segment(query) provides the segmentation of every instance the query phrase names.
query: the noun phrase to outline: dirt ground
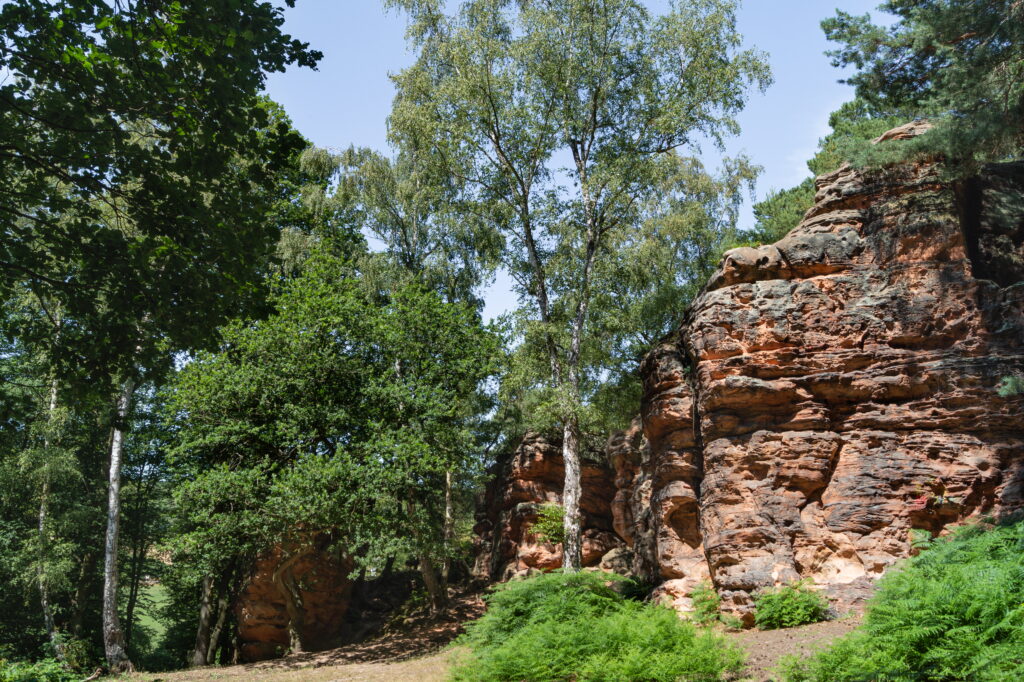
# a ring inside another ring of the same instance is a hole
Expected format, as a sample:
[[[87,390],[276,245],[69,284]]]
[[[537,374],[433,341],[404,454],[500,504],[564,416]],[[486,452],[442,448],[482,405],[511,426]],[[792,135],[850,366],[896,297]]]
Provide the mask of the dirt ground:
[[[766,682],[774,679],[771,674],[781,657],[790,654],[805,655],[825,646],[833,640],[849,632],[858,626],[862,619],[858,616],[849,616],[840,619],[792,628],[766,631],[750,630],[727,634],[727,638],[742,647],[747,653],[747,669],[743,679],[758,682]]]
[[[345,682],[357,680],[371,682],[440,682],[446,679],[455,651],[446,647],[461,631],[461,622],[479,615],[484,605],[473,597],[460,604],[459,618],[419,623],[408,631],[386,635],[376,640],[322,652],[291,655],[280,659],[251,664],[197,669],[165,673],[140,673],[120,678],[126,682],[201,682],[219,680],[230,682],[256,681],[261,682],[293,682],[308,680],[312,682]],[[752,682],[767,682],[773,679],[770,673],[782,656],[789,654],[807,654],[854,629],[861,621],[857,615],[791,629],[767,631],[751,630],[726,634],[727,638],[747,651],[748,667],[741,679]]]
[[[308,680],[312,682],[347,682],[351,681],[388,682],[411,680],[426,682],[441,682],[448,677],[450,651],[441,651],[427,655],[395,662],[382,661],[370,662],[344,662],[332,661],[328,658],[321,660],[295,660],[291,657],[256,664],[208,668],[168,673],[137,674],[124,679],[141,682],[201,682],[219,680],[230,682],[241,682],[251,680],[262,682],[295,682]]]

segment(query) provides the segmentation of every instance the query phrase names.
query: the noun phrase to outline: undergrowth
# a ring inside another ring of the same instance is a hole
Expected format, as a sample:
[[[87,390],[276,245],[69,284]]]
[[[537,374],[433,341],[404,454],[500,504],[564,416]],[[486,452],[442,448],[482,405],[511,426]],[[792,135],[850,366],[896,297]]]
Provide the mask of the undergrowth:
[[[1011,681],[1024,679],[1024,521],[987,530],[981,525],[963,528],[948,538],[932,542],[926,550],[883,578],[861,628],[809,659],[787,658],[778,672],[786,682],[825,682],[939,680]]]
[[[469,625],[461,641],[470,650],[456,665],[452,678],[461,682],[578,680],[583,681],[623,681],[718,680],[743,668],[743,655],[718,634],[681,620],[675,612],[662,606],[625,599],[610,583],[623,578],[601,573],[583,572],[570,574],[552,573],[501,585],[488,598],[488,610],[482,618]]]
[[[45,659],[35,662],[10,662],[0,659],[0,682],[68,682],[81,680],[83,675],[74,673],[62,664],[54,659]]]
[[[782,587],[763,591],[755,597],[755,622],[759,629],[766,630],[792,627],[824,620],[827,616],[829,606],[827,600],[802,580]]]

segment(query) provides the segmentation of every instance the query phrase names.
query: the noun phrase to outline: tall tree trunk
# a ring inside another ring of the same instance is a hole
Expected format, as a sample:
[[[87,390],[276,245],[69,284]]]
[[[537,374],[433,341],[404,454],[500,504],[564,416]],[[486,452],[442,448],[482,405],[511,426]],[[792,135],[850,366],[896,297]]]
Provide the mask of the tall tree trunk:
[[[579,437],[577,419],[575,414],[566,419],[563,430],[563,457],[565,468],[563,495],[564,524],[563,569],[567,572],[574,572],[580,570],[582,561],[580,504],[581,486],[581,468],[579,452]]]
[[[126,422],[130,409],[135,383],[129,378],[123,384],[117,407],[117,420],[115,424],[111,443],[109,477],[107,527],[105,545],[103,605],[103,633],[105,653],[109,671],[115,673],[130,671],[134,669],[128,657],[117,609],[118,585],[118,543],[120,512],[120,483]]]
[[[211,637],[211,627],[210,623],[212,616],[211,609],[212,598],[213,578],[209,576],[203,578],[202,582],[198,625],[195,643],[191,657],[191,666],[196,667],[203,666],[207,663]]]
[[[37,576],[40,593],[40,601],[46,632],[58,660],[64,660],[64,649],[57,632],[50,602],[48,579],[44,565],[46,548],[49,544],[46,534],[51,488],[51,479],[47,464],[44,461],[38,522],[39,562],[37,568]],[[47,426],[43,442],[44,458],[49,458],[49,448],[54,439],[53,429],[56,423],[56,415],[58,395],[58,382],[55,375],[51,380],[47,417]],[[60,339],[60,329],[58,325],[57,338]]]
[[[206,665],[214,665],[216,653],[219,647],[219,643],[227,617],[228,611],[228,606],[227,589],[222,589],[217,600],[217,617],[209,639],[210,644],[207,651],[206,660]]]
[[[410,499],[406,504],[407,511],[410,521],[410,529],[414,542],[421,549],[418,559],[421,575],[430,600],[432,613],[439,613],[447,604],[447,589],[440,577],[437,568],[427,550],[421,534],[417,529],[415,520],[416,510],[416,505],[412,500],[412,493],[410,490]]]
[[[91,581],[97,558],[97,553],[89,551],[82,559],[72,603],[73,607],[70,623],[70,631],[75,638],[83,639],[83,624]]]
[[[449,469],[445,474],[445,501],[443,529],[443,539],[444,555],[440,577],[445,591],[449,580],[451,565],[451,557],[454,534],[453,478],[452,473]]]
[[[290,653],[300,653],[304,651],[303,633],[304,617],[304,607],[301,592],[294,578],[291,568],[304,554],[301,550],[294,555],[282,561],[275,570],[273,574],[273,581],[284,601],[289,620],[288,624]]]
[[[446,605],[448,600],[447,589],[440,577],[432,559],[427,555],[421,555],[419,558],[419,564],[425,587],[431,602],[431,612],[436,614],[443,610]]]

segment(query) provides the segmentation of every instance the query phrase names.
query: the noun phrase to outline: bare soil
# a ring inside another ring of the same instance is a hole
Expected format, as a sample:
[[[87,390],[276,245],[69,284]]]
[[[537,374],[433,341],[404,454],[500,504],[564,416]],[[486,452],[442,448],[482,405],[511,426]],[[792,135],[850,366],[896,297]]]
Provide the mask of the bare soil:
[[[804,656],[826,646],[835,639],[846,634],[858,626],[862,619],[860,615],[852,614],[839,619],[792,628],[765,631],[757,630],[747,630],[726,635],[728,639],[742,647],[747,652],[747,668],[743,679],[758,682],[767,682],[777,679],[771,674],[781,658],[786,655],[795,654]]]
[[[429,682],[445,680],[449,671],[452,652],[443,650],[463,631],[463,624],[477,618],[484,612],[484,603],[478,593],[457,595],[445,613],[435,617],[424,614],[412,615],[374,639],[325,651],[293,654],[279,659],[234,666],[219,666],[164,673],[138,673],[120,678],[126,682],[197,682],[209,680],[257,680],[261,682],[328,681],[366,680],[372,682],[388,682],[404,680],[418,680]]]

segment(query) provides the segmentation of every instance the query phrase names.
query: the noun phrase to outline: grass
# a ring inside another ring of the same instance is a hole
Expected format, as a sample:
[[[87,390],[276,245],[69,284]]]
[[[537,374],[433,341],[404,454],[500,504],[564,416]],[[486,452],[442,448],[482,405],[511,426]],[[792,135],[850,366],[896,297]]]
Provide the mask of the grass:
[[[161,642],[166,632],[168,625],[157,617],[163,606],[167,603],[169,597],[166,587],[158,583],[142,586],[139,601],[141,607],[138,618],[138,624],[148,632],[153,642]]]

